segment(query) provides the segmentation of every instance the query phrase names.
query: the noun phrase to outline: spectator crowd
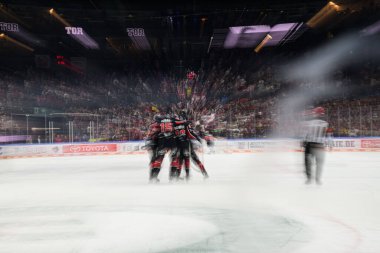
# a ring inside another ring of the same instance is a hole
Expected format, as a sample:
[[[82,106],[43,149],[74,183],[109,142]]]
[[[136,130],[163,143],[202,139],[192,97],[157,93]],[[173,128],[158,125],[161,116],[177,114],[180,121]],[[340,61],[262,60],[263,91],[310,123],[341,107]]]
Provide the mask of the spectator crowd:
[[[54,141],[69,141],[68,122],[74,122],[73,141],[140,140],[144,138],[148,126],[155,114],[163,114],[185,110],[196,125],[202,125],[208,131],[217,137],[230,138],[263,138],[275,135],[292,137],[297,134],[294,126],[302,117],[302,111],[311,106],[322,106],[326,108],[326,118],[334,132],[334,136],[380,136],[380,70],[378,65],[371,63],[364,64],[358,71],[338,70],[326,81],[317,84],[309,80],[295,83],[282,76],[284,65],[280,59],[264,63],[257,59],[245,59],[239,53],[223,52],[211,52],[210,57],[201,62],[200,67],[196,69],[191,68],[172,71],[162,71],[157,68],[146,68],[130,71],[126,70],[109,72],[90,71],[85,75],[70,74],[30,68],[26,71],[1,71],[0,88],[0,135],[32,135],[33,142],[47,141],[47,122],[52,120],[57,128]],[[317,89],[323,96],[307,97],[310,89]],[[300,97],[305,97],[304,101],[298,101]]]

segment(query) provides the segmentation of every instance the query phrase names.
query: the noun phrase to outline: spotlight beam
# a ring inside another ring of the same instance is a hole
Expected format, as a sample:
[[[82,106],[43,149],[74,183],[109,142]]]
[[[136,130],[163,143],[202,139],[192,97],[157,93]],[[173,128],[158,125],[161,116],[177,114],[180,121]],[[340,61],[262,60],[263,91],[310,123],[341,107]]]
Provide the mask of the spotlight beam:
[[[265,37],[260,43],[254,50],[257,54],[260,51],[266,43],[272,39],[272,36],[268,34]]]
[[[111,39],[107,37],[106,36],[106,40],[111,47],[113,49],[118,53],[116,54],[121,54],[121,52],[115,45],[113,41],[112,43],[112,39]]]
[[[58,14],[56,12],[52,7],[49,11],[50,14],[65,26],[67,27],[71,27],[71,24],[68,22]]]
[[[34,50],[34,49],[23,43],[6,35],[3,33],[1,34],[0,35],[0,39],[4,39],[13,43],[29,51],[33,52]]]
[[[15,15],[10,9],[5,7],[4,5],[0,3],[0,12],[4,14],[7,17],[18,22],[18,23],[24,25],[22,26],[29,27],[30,29],[30,25],[27,24]]]
[[[316,14],[310,19],[307,23],[308,26],[313,28],[317,26],[325,20],[330,16],[342,10],[342,8],[338,5],[331,1],[330,1]]]
[[[84,32],[82,28],[81,29],[82,32],[80,34],[68,32],[72,29],[68,29],[67,32],[67,34],[83,46],[87,49],[98,49],[99,47],[98,43],[94,40],[85,32]],[[72,25],[62,17],[52,8],[48,11],[48,12],[62,24],[64,25],[66,29],[68,28],[72,28]]]

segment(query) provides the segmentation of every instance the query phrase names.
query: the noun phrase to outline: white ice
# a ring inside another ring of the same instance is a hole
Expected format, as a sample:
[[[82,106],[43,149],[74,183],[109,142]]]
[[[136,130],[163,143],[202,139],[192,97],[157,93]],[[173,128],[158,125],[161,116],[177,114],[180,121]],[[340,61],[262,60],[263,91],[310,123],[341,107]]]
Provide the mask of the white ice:
[[[37,158],[0,160],[0,253],[101,253],[152,252],[189,252],[312,253],[316,252],[339,253],[380,253],[380,153],[327,153],[322,186],[304,184],[302,153],[259,153],[254,154],[226,154],[204,155],[204,161],[211,178],[205,182],[197,171],[192,171],[192,180],[188,183],[168,183],[167,161],[160,175],[160,184],[148,184],[148,157],[143,155],[84,157]]]

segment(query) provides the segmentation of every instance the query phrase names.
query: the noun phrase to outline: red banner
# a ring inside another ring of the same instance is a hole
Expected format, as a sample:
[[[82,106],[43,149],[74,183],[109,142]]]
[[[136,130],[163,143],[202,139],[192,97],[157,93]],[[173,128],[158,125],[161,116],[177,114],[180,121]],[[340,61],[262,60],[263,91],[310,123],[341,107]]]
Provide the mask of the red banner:
[[[371,139],[367,140],[361,140],[361,148],[380,148],[380,140],[376,139]]]
[[[99,153],[116,152],[117,150],[117,144],[91,144],[85,145],[87,144],[82,144],[80,145],[64,145],[63,148],[63,153]]]

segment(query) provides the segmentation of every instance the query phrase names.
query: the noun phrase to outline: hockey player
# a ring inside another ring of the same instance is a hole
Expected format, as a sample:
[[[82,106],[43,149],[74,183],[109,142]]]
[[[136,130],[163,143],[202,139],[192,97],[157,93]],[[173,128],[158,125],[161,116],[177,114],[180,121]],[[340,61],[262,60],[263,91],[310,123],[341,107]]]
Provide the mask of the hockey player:
[[[189,121],[185,120],[178,119],[174,124],[175,146],[173,149],[171,156],[172,161],[171,164],[170,177],[169,175],[170,180],[178,179],[180,174],[183,162],[185,162],[186,178],[187,180],[189,177],[189,170],[190,152],[190,148],[188,138],[186,132],[186,128],[188,127]]]
[[[325,109],[321,107],[317,107],[311,110],[311,119],[305,122],[303,129],[303,139],[305,159],[305,172],[307,179],[306,184],[310,184],[312,180],[312,175],[311,168],[314,159],[316,164],[316,175],[315,179],[317,184],[321,184],[321,176],[322,168],[324,160],[324,147],[326,132],[328,125],[328,123],[322,119],[325,113]]]
[[[199,136],[206,141],[207,146],[209,149],[209,154],[215,153],[214,147],[214,143],[215,139],[210,133],[206,131],[204,125],[201,125],[201,124],[197,126],[198,132],[199,132]]]
[[[151,125],[147,140],[152,141],[153,144],[149,145],[154,147],[152,150],[153,152],[150,164],[150,182],[159,182],[158,177],[159,171],[160,173],[162,163],[166,153],[171,150],[175,147],[174,133],[173,126],[175,119],[169,109],[168,112],[165,116],[155,118],[155,122]]]
[[[190,141],[190,151],[191,158],[197,165],[205,179],[207,179],[209,176],[205,168],[203,163],[200,160],[198,156],[195,151],[196,151],[196,149],[194,143],[195,142]]]
[[[154,117],[154,121],[150,124],[148,134],[145,140],[145,148],[149,151],[151,156],[150,163],[150,174],[149,178],[150,182],[158,182],[158,178],[157,177],[160,171],[161,164],[158,159],[158,153],[157,151],[159,143],[159,135],[161,131],[160,120],[161,122],[161,115],[157,115]]]
[[[173,178],[178,178],[181,172],[182,167],[183,163],[185,166],[186,180],[190,179],[190,158],[196,163],[203,174],[204,178],[208,178],[208,174],[204,167],[203,163],[199,159],[195,152],[192,141],[196,142],[201,143],[201,139],[195,132],[191,126],[191,122],[187,120],[186,112],[180,112],[180,120],[176,122],[174,127],[175,131],[176,147],[176,151],[172,155],[172,161],[176,161],[172,165],[171,171],[173,172]]]

